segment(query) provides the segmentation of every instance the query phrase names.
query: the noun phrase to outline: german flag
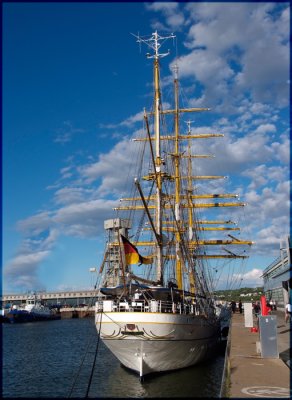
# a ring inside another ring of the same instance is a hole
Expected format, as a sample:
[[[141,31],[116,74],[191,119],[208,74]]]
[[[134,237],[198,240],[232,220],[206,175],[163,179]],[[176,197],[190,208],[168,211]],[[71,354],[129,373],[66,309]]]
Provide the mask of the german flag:
[[[138,264],[136,263],[143,264],[151,264],[152,262],[152,258],[144,257],[140,255],[137,249],[127,238],[122,235],[121,236],[121,237],[124,247],[126,261],[127,265],[132,264]]]

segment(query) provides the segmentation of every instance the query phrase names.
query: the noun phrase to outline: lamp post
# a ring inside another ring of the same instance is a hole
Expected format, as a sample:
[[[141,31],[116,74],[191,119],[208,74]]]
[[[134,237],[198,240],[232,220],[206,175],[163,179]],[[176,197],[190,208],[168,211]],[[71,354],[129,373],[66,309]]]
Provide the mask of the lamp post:
[[[97,275],[97,271],[96,267],[93,267],[89,268],[89,271],[91,275],[91,281],[90,285],[91,287],[94,286],[94,278],[93,274],[96,273]]]

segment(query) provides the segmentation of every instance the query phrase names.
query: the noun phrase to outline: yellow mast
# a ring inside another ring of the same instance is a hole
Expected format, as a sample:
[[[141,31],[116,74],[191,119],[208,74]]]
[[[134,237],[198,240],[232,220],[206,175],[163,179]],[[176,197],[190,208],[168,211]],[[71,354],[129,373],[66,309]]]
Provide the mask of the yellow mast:
[[[189,178],[188,180],[187,189],[187,195],[186,195],[188,202],[189,206],[188,211],[188,239],[191,240],[193,239],[193,224],[194,226],[193,217],[193,211],[191,206],[192,204],[193,195],[192,180],[191,178],[192,174],[192,169],[191,146],[191,138],[189,138],[188,141],[188,153],[186,157],[187,157],[187,170]],[[194,267],[192,264],[190,267],[190,289],[191,293],[195,293],[195,278]],[[191,121],[187,121],[188,127],[188,136],[191,133],[190,126]]]
[[[161,41],[176,37],[173,35],[166,37],[162,37],[155,31],[149,39],[144,39],[138,36],[138,43],[145,42],[155,53],[152,55],[148,53],[146,57],[154,59],[154,130],[155,150],[155,175],[151,177],[156,180],[156,200],[155,211],[156,209],[155,219],[157,243],[155,245],[156,249],[157,277],[157,281],[163,284],[163,271],[162,236],[162,184],[163,174],[161,170],[162,166],[160,143],[161,139],[160,130],[161,98],[159,80],[159,59],[169,54],[170,53],[160,53]]]
[[[178,67],[175,65],[174,70],[175,75],[174,82],[175,108],[174,120],[175,122],[175,147],[173,157],[174,157],[175,173],[175,215],[176,223],[178,228],[175,232],[176,242],[176,246],[175,250],[176,254],[176,278],[178,289],[182,289],[183,284],[182,275],[181,249],[181,236],[180,231],[181,227],[180,192],[181,194],[180,171],[179,148],[179,111],[178,88],[178,77],[177,75],[178,71]]]
[[[155,92],[154,105],[154,111],[155,109],[154,117],[155,135],[156,153],[155,166],[157,179],[156,194],[156,231],[160,239],[160,240],[156,245],[157,269],[157,281],[162,281],[162,244],[161,246],[162,230],[161,193],[162,189],[161,169],[162,161],[161,163],[160,146],[160,117],[159,113],[160,109],[160,102],[159,75],[159,66],[158,53],[156,52],[154,59],[154,88]]]

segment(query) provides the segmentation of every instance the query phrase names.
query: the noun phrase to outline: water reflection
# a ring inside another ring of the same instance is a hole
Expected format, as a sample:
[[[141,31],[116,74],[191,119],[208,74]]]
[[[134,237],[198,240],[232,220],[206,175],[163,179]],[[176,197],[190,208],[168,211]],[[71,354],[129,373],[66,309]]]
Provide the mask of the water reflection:
[[[108,350],[101,344],[99,351],[99,360],[103,362],[101,366],[98,362],[95,373],[95,377],[92,383],[90,393],[90,397],[112,397],[116,398],[123,397],[133,397],[137,398],[150,397],[164,397],[168,398],[177,397],[181,398],[184,397],[218,397],[220,392],[222,373],[224,361],[224,349],[218,348],[214,358],[195,366],[180,370],[171,372],[150,375],[146,376],[143,382],[140,382],[138,375],[132,371],[122,366]]]
[[[93,319],[48,321],[14,325],[6,324],[2,326],[3,338],[3,397],[42,398],[85,398],[89,385],[89,380],[94,360],[97,335]],[[138,375],[132,371],[121,366],[119,362],[100,341],[96,364],[88,396],[92,398],[152,398],[157,397],[174,398],[219,397],[222,372],[224,361],[224,351],[218,351],[212,360],[206,361],[196,366],[177,371],[146,376],[144,382],[140,382]]]

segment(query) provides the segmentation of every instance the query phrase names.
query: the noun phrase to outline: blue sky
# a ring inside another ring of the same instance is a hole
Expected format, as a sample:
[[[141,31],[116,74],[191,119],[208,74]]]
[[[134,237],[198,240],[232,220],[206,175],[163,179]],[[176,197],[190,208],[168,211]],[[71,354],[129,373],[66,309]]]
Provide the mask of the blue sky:
[[[91,288],[90,267],[98,267],[102,259],[104,241],[103,220],[112,217],[112,211],[123,191],[124,182],[120,175],[128,166],[127,151],[129,140],[142,126],[140,112],[151,104],[151,62],[145,58],[146,48],[140,48],[132,34],[150,35],[156,28],[159,33],[176,33],[176,45],[169,44],[171,55],[163,59],[162,73],[166,90],[174,59],[177,55],[182,86],[190,88],[187,93],[189,106],[212,107],[211,114],[196,119],[192,130],[224,133],[225,138],[211,145],[211,151],[217,154],[212,168],[229,177],[225,188],[236,193],[248,204],[244,211],[246,231],[241,235],[254,241],[244,275],[246,286],[261,284],[260,273],[279,254],[280,242],[289,232],[289,26],[290,12],[289,3],[156,3],[3,3],[3,293],[15,293],[30,290],[62,290]]]

